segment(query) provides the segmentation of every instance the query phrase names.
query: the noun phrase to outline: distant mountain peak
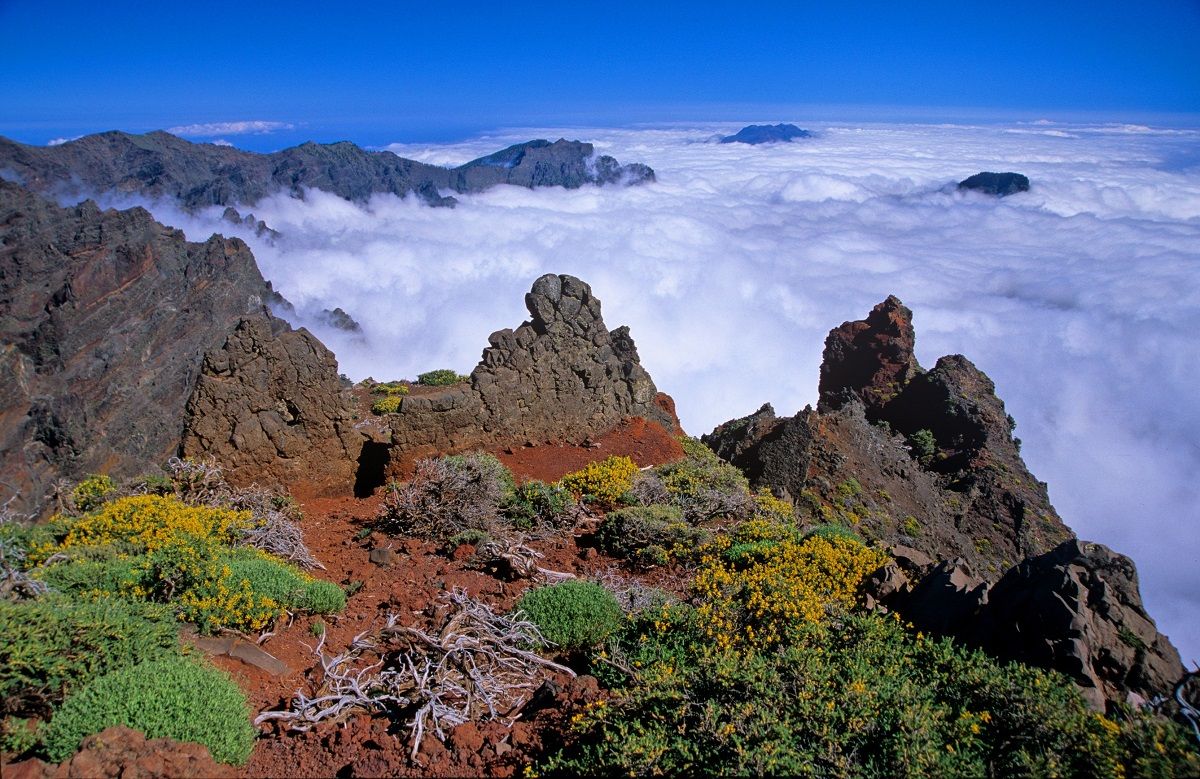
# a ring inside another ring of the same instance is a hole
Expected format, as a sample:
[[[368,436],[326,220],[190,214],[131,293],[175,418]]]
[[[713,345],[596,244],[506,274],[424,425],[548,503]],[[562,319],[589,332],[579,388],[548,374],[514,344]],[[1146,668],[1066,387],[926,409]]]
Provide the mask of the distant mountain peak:
[[[775,125],[749,125],[743,128],[735,134],[721,138],[720,143],[724,144],[733,143],[741,143],[754,145],[784,142],[789,142],[796,138],[805,138],[812,137],[812,133],[791,124],[780,123]]]

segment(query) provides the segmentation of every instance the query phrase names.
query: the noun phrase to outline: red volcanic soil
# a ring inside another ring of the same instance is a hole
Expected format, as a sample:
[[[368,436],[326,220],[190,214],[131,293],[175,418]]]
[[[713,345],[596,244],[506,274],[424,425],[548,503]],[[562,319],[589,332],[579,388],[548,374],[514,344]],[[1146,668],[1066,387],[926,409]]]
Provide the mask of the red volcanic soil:
[[[520,480],[534,479],[549,482],[555,481],[568,473],[581,469],[591,462],[614,456],[628,456],[643,468],[681,459],[684,454],[678,439],[658,424],[639,417],[633,417],[623,421],[610,431],[596,439],[587,446],[565,444],[530,446],[497,450],[493,452],[513,473]]]
[[[382,502],[382,494],[367,498],[309,496],[294,490],[304,512],[302,526],[306,543],[326,568],[312,572],[316,576],[355,589],[342,613],[323,617],[301,616],[281,625],[259,646],[287,667],[277,675],[223,653],[211,659],[244,689],[255,716],[263,710],[285,708],[298,690],[311,694],[320,678],[314,622],[325,623],[325,656],[343,652],[357,635],[380,628],[393,613],[401,624],[432,629],[439,620],[441,595],[458,587],[500,612],[508,611],[534,582],[528,579],[504,580],[472,567],[473,546],[463,545],[450,553],[418,539],[392,537],[370,529]],[[270,724],[264,726],[246,767],[219,766],[218,773],[248,777],[417,776],[511,776],[541,755],[544,743],[555,744],[572,709],[604,695],[592,677],[557,674],[542,696],[536,712],[520,715],[510,729],[499,722],[464,724],[450,731],[444,744],[427,732],[416,762],[409,759],[411,744],[405,720],[360,714],[339,723],[324,723],[308,733],[285,732]],[[586,446],[541,445],[496,452],[519,479],[556,480],[564,474],[613,455],[627,455],[643,467],[676,460],[684,455],[676,437],[657,424],[633,417]],[[635,576],[567,531],[550,537],[527,539],[524,543],[541,553],[540,567],[580,577],[613,577],[682,592],[683,572],[659,569],[648,576]],[[110,775],[139,775],[137,744],[103,753]],[[67,775],[68,764],[56,767],[30,761],[4,767],[31,776]],[[183,765],[193,748],[161,745],[158,751],[172,759],[163,765]],[[375,556],[388,558],[378,565],[370,560],[374,550],[389,550]],[[90,765],[101,758],[85,753]]]
[[[311,629],[320,618],[326,624],[326,655],[342,652],[357,634],[383,626],[389,613],[398,615],[400,624],[431,626],[438,614],[439,595],[458,587],[502,612],[511,608],[533,581],[506,581],[469,567],[474,548],[465,545],[448,554],[421,540],[390,537],[369,529],[383,499],[379,495],[369,498],[302,498],[304,536],[313,553],[327,567],[313,574],[344,586],[362,582],[341,614],[321,618],[303,616],[281,626],[261,647],[287,665],[288,671],[278,677],[226,655],[213,658],[243,687],[255,712],[286,706],[297,689],[312,693],[310,682],[320,678],[313,650],[318,640]],[[417,764],[409,760],[410,742],[406,725],[381,716],[358,715],[340,724],[330,723],[308,733],[267,732],[257,743],[242,776],[510,776],[539,755],[544,739],[555,739],[571,707],[592,701],[601,693],[591,677],[571,679],[564,674],[555,679],[558,689],[550,705],[528,719],[519,718],[510,730],[499,723],[468,723],[453,730],[444,745],[431,735],[425,736]],[[627,455],[644,467],[682,458],[680,443],[658,424],[634,417],[587,446],[543,445],[496,452],[519,479],[554,480],[569,472],[612,455]],[[541,567],[582,577],[617,571],[617,563],[566,533],[526,543],[544,555]],[[647,584],[679,588],[669,572],[658,571]],[[369,559],[372,549],[390,549],[390,563],[378,566]]]

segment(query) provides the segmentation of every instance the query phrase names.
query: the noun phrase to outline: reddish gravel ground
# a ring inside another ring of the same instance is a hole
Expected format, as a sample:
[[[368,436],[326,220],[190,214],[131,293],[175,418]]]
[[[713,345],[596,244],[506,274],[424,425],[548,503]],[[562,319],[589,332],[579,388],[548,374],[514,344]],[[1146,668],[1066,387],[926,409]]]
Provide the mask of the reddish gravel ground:
[[[448,556],[429,543],[367,531],[383,500],[377,495],[366,499],[303,497],[305,541],[327,568],[316,575],[342,585],[363,582],[341,615],[326,618],[326,653],[341,652],[358,633],[382,626],[388,614],[397,614],[402,625],[429,625],[437,614],[436,605],[442,592],[458,588],[502,611],[510,609],[531,583],[527,580],[505,581],[469,567],[474,548],[464,545]],[[540,752],[543,737],[553,738],[570,707],[595,699],[599,692],[590,676],[572,680],[564,674],[555,680],[559,689],[550,706],[509,729],[497,723],[464,725],[454,730],[444,745],[426,736],[417,766],[409,760],[408,729],[383,717],[357,717],[341,725],[328,725],[306,734],[279,734],[259,740],[242,776],[412,776],[511,775]],[[684,455],[676,437],[658,425],[636,417],[622,423],[589,446],[543,445],[495,452],[519,479],[557,480],[562,475],[612,455],[627,455],[643,467],[676,460]],[[289,666],[289,673],[276,677],[228,656],[213,659],[242,685],[256,711],[285,706],[297,689],[311,691],[317,639],[311,630],[316,617],[301,617],[282,627],[261,646]],[[539,564],[549,569],[586,577],[617,567],[615,562],[567,534],[529,543],[546,557]],[[392,561],[383,567],[369,560],[372,549],[391,549]],[[678,588],[669,572],[658,572],[648,584]]]
[[[325,724],[308,733],[263,732],[246,767],[219,767],[222,774],[249,777],[404,776],[511,776],[541,753],[544,741],[554,741],[571,709],[603,695],[592,677],[558,674],[536,712],[519,717],[510,729],[499,723],[467,723],[449,732],[445,745],[427,734],[416,763],[409,759],[410,742],[406,726],[382,716],[356,716],[341,724]],[[381,494],[366,498],[310,496],[294,489],[304,511],[303,528],[307,544],[326,568],[313,574],[343,586],[361,583],[342,614],[324,617],[327,655],[342,652],[357,634],[383,626],[389,614],[397,614],[400,624],[432,627],[437,621],[441,594],[459,587],[501,613],[510,609],[532,582],[525,580],[506,581],[470,567],[474,548],[466,544],[449,554],[421,540],[391,537],[369,530],[382,502]],[[542,445],[495,452],[519,479],[554,480],[589,463],[615,455],[627,455],[643,467],[676,460],[684,455],[675,435],[655,423],[633,417],[586,446]],[[233,657],[218,655],[212,661],[231,674],[247,695],[254,712],[286,706],[297,690],[312,692],[311,682],[319,679],[314,652],[318,639],[312,628],[319,618],[304,616],[280,626],[260,647],[284,663],[288,671],[276,676]],[[634,578],[583,540],[565,533],[526,543],[544,555],[541,567],[582,577],[606,574]],[[102,754],[109,775],[148,776],[143,746],[121,742]],[[57,768],[32,762],[6,766],[4,774],[19,770],[26,776],[77,775],[67,764]],[[684,577],[677,572],[661,571],[636,578],[645,584],[680,591]],[[183,765],[192,758],[189,748],[158,747],[160,765]],[[371,563],[371,551],[390,549],[386,565]],[[87,751],[89,765],[102,759]]]

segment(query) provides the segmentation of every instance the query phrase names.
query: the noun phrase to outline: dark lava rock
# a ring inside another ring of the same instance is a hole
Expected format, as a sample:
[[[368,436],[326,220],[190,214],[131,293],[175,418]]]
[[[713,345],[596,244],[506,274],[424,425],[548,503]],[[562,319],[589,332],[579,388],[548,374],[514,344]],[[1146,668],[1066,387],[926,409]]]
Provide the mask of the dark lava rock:
[[[415,458],[485,446],[549,442],[582,443],[605,432],[625,418],[640,416],[671,430],[677,425],[669,399],[663,401],[648,373],[642,368],[627,328],[608,331],[602,319],[600,303],[587,284],[572,276],[547,274],[536,281],[524,300],[532,318],[515,329],[494,332],[468,382],[433,393],[405,396],[398,413],[390,416],[391,467],[402,469]]]
[[[52,147],[31,146],[0,138],[0,167],[35,191],[62,196],[112,191],[175,199],[188,210],[216,205],[252,204],[281,190],[300,197],[306,187],[323,190],[353,201],[365,201],[374,193],[412,194],[433,206],[454,206],[455,198],[441,195],[442,189],[462,193],[477,192],[502,183],[528,187],[618,183],[633,184],[654,180],[653,170],[641,164],[622,166],[610,156],[595,156],[592,144],[562,140],[552,143],[541,139],[522,144],[452,169],[418,163],[385,151],[367,151],[350,142],[324,144],[308,143],[266,155],[213,144],[195,144],[161,131],[138,135],[114,131],[92,135]],[[245,223],[237,212],[225,216]]]
[[[847,322],[831,331],[826,341],[818,411],[807,409],[793,417],[776,419],[769,406],[747,418],[723,424],[703,439],[712,449],[744,471],[755,486],[763,486],[792,501],[800,513],[817,521],[857,522],[860,532],[889,544],[907,544],[941,561],[959,558],[981,577],[993,581],[1020,559],[1048,551],[1072,536],[1049,502],[1045,486],[1029,474],[1013,440],[1011,423],[990,379],[962,356],[943,357],[932,371],[924,372],[913,354],[915,339],[910,310],[891,296],[860,321]],[[935,451],[924,459],[913,452],[908,440],[923,429],[935,440]]]
[[[361,325],[339,306],[331,310],[327,309],[321,311],[320,318],[321,322],[331,327],[351,333],[362,333]]]
[[[1070,539],[1046,554],[1021,562],[996,583],[988,593],[987,604],[966,637],[996,656],[1059,671],[1074,680],[1095,708],[1103,709],[1106,701],[1145,702],[1168,691],[1185,672],[1178,653],[1168,639],[1159,632],[1142,604],[1135,566],[1131,560],[1099,544]]]
[[[889,296],[885,301],[874,307],[865,320],[845,322],[827,335],[820,373],[818,410],[829,411],[841,407],[853,396],[864,404],[868,418],[876,419],[881,410],[920,370],[913,352],[915,339],[911,311],[894,296]]]
[[[781,123],[774,125],[750,125],[743,128],[735,134],[721,138],[720,143],[724,144],[733,143],[741,143],[755,145],[782,142],[789,142],[796,138],[806,138],[811,137],[812,133],[794,125]]]
[[[181,451],[184,456],[200,458],[213,457],[228,470],[235,483],[302,483],[307,491],[343,492],[353,480],[365,437],[355,430],[350,401],[339,378],[335,357],[307,329],[293,330],[274,316],[263,315],[243,319],[220,347],[208,351],[188,402]]]
[[[231,206],[225,208],[221,218],[234,225],[247,227],[254,231],[255,235],[259,237],[266,237],[274,239],[279,237],[279,233],[265,224],[262,220],[256,219],[255,215],[251,213],[243,217],[237,210]]]
[[[143,208],[102,211],[91,201],[63,209],[13,183],[0,182],[0,476],[4,492],[19,494],[14,510],[36,513],[46,507],[55,483],[101,472],[117,477],[134,476],[156,467],[178,452],[187,398],[200,370],[204,351],[220,344],[244,316],[262,313],[268,289],[248,248],[239,240],[215,236],[202,243],[186,242],[183,232],[157,224]]]
[[[1002,197],[1029,190],[1030,186],[1029,178],[1021,174],[1010,172],[999,173],[991,172],[982,172],[971,176],[957,184],[957,190],[971,190],[994,196]]]

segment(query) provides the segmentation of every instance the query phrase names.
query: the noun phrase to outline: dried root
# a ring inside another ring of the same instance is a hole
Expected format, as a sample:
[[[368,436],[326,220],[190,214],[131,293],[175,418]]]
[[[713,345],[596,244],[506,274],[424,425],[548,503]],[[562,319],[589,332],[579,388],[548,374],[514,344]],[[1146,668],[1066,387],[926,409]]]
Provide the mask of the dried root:
[[[430,731],[442,741],[450,728],[469,721],[500,721],[510,726],[531,694],[553,670],[574,676],[574,671],[538,656],[531,648],[548,643],[534,624],[516,615],[495,615],[489,607],[457,589],[445,595],[450,609],[436,634],[398,625],[394,614],[375,635],[358,634],[345,652],[329,658],[323,653],[324,637],[315,649],[323,673],[320,686],[311,697],[298,691],[289,709],[260,713],[254,724],[274,721],[291,730],[310,730],[320,722],[337,722],[359,713],[391,712],[411,718],[408,724],[412,734],[411,758],[416,759],[424,736]]]

